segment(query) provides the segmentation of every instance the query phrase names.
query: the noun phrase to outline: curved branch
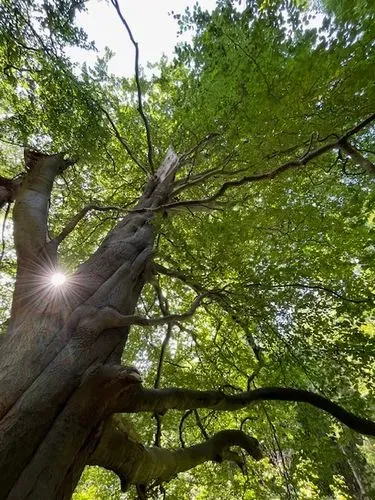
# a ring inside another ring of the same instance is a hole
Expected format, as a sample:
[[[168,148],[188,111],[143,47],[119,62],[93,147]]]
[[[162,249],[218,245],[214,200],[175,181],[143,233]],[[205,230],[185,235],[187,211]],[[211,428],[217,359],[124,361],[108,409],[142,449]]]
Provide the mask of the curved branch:
[[[181,314],[170,314],[165,316],[153,318],[149,318],[137,315],[123,315],[113,308],[108,306],[103,308],[98,308],[91,306],[82,307],[82,310],[78,309],[70,318],[70,328],[73,328],[87,337],[89,333],[95,335],[107,329],[118,328],[133,325],[145,326],[145,327],[176,323],[190,318],[201,304],[203,299],[211,293],[205,293],[196,297],[189,310]]]
[[[243,178],[224,183],[212,197],[195,200],[188,200],[170,203],[164,205],[156,208],[167,210],[182,207],[189,207],[191,208],[212,203],[225,194],[227,190],[235,187],[239,187],[251,183],[268,179],[272,180],[280,174],[286,171],[304,166],[312,160],[333,149],[338,148],[344,143],[346,143],[347,139],[357,133],[375,120],[375,112],[356,126],[351,129],[335,141],[324,145],[312,151],[309,151],[299,158],[288,161],[270,171],[243,177]]]
[[[210,408],[221,411],[233,411],[246,407],[255,402],[271,400],[307,403],[328,413],[353,430],[366,435],[375,436],[375,422],[365,418],[356,416],[339,405],[320,395],[306,390],[278,387],[266,387],[231,395],[227,395],[219,391],[198,391],[178,388],[154,389],[149,390],[140,388],[133,401],[121,400],[120,396],[114,412],[134,412],[153,411],[164,412],[170,409],[183,410],[201,408]]]
[[[339,145],[340,149],[350,156],[354,162],[358,164],[362,168],[370,174],[375,176],[375,166],[368,158],[364,157],[360,151],[346,140],[342,140]]]
[[[325,292],[344,301],[355,303],[362,303],[371,302],[372,300],[370,297],[365,299],[360,299],[350,298],[341,294],[338,292],[327,287],[323,285],[317,284],[290,283],[282,284],[277,284],[273,285],[271,284],[253,283],[249,283],[243,286],[252,287],[256,287],[269,289],[278,288],[299,288],[315,290],[320,290]]]
[[[114,471],[120,478],[123,491],[131,484],[146,485],[152,482],[157,484],[171,479],[179,473],[192,469],[198,465],[208,461],[220,462],[227,459],[234,460],[229,448],[233,446],[239,446],[256,460],[262,459],[262,455],[258,441],[239,430],[226,430],[219,432],[203,443],[189,447],[172,450],[155,447],[145,447],[132,439],[125,429],[121,429],[109,421],[106,426],[98,446],[89,460],[89,465],[98,465]]]
[[[45,246],[47,241],[47,220],[50,195],[55,177],[69,166],[76,162],[71,159],[64,159],[64,153],[49,155],[34,151],[25,148],[25,165],[27,172],[17,197],[13,213],[14,229],[14,240],[18,258],[27,259],[35,258]]]
[[[138,103],[138,110],[140,114],[144,124],[146,132],[147,139],[148,153],[148,161],[152,171],[154,171],[153,153],[153,149],[151,137],[151,133],[149,123],[143,109],[142,98],[142,94],[139,75],[139,51],[138,44],[135,40],[128,24],[121,11],[119,4],[117,0],[110,0],[115,9],[122,23],[126,29],[128,33],[130,39],[135,49],[135,78],[137,87]]]
[[[93,203],[91,203],[86,205],[83,209],[74,216],[60,233],[60,234],[55,237],[52,241],[59,244],[74,230],[77,225],[84,217],[90,210],[102,211],[102,212],[114,210],[120,211],[121,209],[119,207],[111,206],[103,207]]]
[[[110,124],[116,137],[128,154],[129,156],[134,162],[147,176],[149,175],[146,168],[143,165],[135,156],[130,148],[130,147],[123,137],[121,135],[119,131],[109,113],[106,109],[97,102],[95,101],[100,110],[103,112]]]

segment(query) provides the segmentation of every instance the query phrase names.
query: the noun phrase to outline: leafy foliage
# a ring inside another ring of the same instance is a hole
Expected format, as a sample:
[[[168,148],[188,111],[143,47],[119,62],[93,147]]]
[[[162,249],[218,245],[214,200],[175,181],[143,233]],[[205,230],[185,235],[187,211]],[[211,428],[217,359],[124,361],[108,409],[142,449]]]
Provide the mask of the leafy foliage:
[[[211,15],[199,7],[176,16],[181,31],[193,31],[192,42],[178,46],[174,63],[162,60],[153,78],[141,80],[145,111],[150,121],[156,160],[160,160],[170,143],[187,158],[177,180],[175,198],[182,208],[165,212],[154,223],[159,236],[154,260],[159,273],[144,290],[138,313],[159,317],[164,306],[176,312],[188,309],[197,291],[208,290],[214,292],[189,322],[173,325],[165,342],[166,330],[133,328],[123,360],[140,368],[146,386],[173,386],[221,390],[231,393],[262,386],[291,386],[318,391],[358,414],[372,416],[374,403],[375,341],[373,318],[374,276],[374,180],[341,151],[331,150],[302,168],[291,169],[272,179],[229,188],[217,201],[200,211],[183,208],[182,201],[210,199],[226,181],[269,171],[320,146],[330,135],[340,136],[372,113],[375,100],[373,12],[364,3],[326,2],[323,6],[327,10],[321,23],[305,7],[292,2],[220,2]],[[49,151],[66,150],[80,158],[79,164],[58,180],[53,192],[49,222],[51,234],[58,234],[75,213],[89,202],[113,208],[107,211],[91,211],[61,246],[61,264],[69,270],[76,268],[138,197],[146,176],[136,163],[146,166],[147,150],[146,134],[137,109],[136,82],[107,75],[105,59],[80,73],[63,53],[67,44],[91,48],[84,33],[73,24],[75,10],[84,8],[83,2],[25,2],[3,2],[0,9],[1,119],[2,157],[0,175],[19,174],[21,161],[10,161],[16,150],[8,142],[39,147]],[[269,403],[231,414],[204,410],[186,415],[171,411],[162,418],[162,446],[175,447],[193,444],[223,428],[242,428],[262,441],[267,455],[260,463],[248,461],[245,475],[233,464],[199,466],[167,484],[167,498],[354,498],[362,487],[370,498],[374,493],[373,475],[374,457],[367,440],[355,436],[318,411],[290,403]],[[73,498],[119,498],[117,483],[96,469],[89,470]],[[6,284],[16,273],[10,235],[6,232],[2,305],[9,304],[9,289]],[[157,421],[144,413],[131,419],[142,442],[153,443]],[[375,159],[373,126],[355,136],[355,144],[371,162]],[[166,349],[159,381],[156,375],[163,343]],[[136,157],[130,159],[124,141]]]

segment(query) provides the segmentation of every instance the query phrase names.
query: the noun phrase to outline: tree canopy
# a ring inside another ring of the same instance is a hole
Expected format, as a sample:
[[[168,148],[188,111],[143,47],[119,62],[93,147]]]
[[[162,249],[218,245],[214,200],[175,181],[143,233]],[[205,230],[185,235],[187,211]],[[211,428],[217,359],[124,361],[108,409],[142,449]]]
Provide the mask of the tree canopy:
[[[213,13],[199,6],[174,14],[179,32],[191,31],[191,41],[178,44],[174,61],[163,60],[145,73],[138,58],[142,40],[135,40],[126,19],[126,1],[109,0],[134,45],[135,77],[123,78],[108,73],[109,52],[92,67],[77,65],[66,56],[70,45],[93,51],[94,45],[75,21],[77,13],[91,6],[82,0],[2,0],[0,6],[0,200],[2,208],[1,317],[6,338],[22,234],[13,242],[12,204],[22,183],[34,166],[28,154],[62,154],[48,205],[48,238],[57,244],[59,262],[50,266],[67,274],[67,280],[57,292],[69,295],[76,274],[83,271],[105,236],[130,214],[147,212],[156,235],[145,283],[134,311],[94,320],[105,329],[133,325],[122,356],[123,365],[137,367],[143,380],[137,408],[130,399],[118,399],[112,408],[116,423],[104,436],[90,460],[118,474],[88,466],[72,498],[79,500],[120,498],[130,471],[120,466],[124,447],[135,457],[150,449],[149,477],[132,475],[130,483],[138,485],[121,498],[193,498],[371,498],[375,495],[374,470],[375,400],[374,249],[375,107],[374,63],[375,11],[370,1],[309,3],[286,0],[219,1]],[[180,163],[170,193],[155,205],[144,205],[145,188],[166,158]],[[154,476],[152,453],[162,452],[155,456],[166,468]],[[105,389],[98,402],[107,406]]]

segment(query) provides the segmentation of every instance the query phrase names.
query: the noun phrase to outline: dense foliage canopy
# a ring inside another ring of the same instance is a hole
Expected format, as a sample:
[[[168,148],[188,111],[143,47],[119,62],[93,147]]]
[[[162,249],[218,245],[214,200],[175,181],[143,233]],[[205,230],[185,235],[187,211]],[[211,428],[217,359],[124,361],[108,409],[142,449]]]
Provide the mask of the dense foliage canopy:
[[[262,387],[292,387],[317,392],[357,415],[373,419],[375,406],[374,235],[375,12],[370,1],[327,1],[317,5],[281,0],[220,1],[212,14],[197,6],[175,17],[181,32],[192,31],[192,41],[178,45],[174,62],[163,60],[145,75],[138,65],[134,78],[124,79],[107,73],[109,53],[91,68],[75,64],[65,55],[69,45],[92,51],[93,45],[75,22],[76,13],[91,6],[80,0],[1,0],[0,9],[0,177],[13,179],[23,174],[22,146],[49,153],[64,151],[77,162],[57,178],[50,198],[49,235],[61,235],[60,268],[70,275],[88,258],[109,231],[133,207],[149,175],[156,171],[170,145],[183,158],[171,200],[157,211],[153,223],[157,232],[151,276],[142,292],[136,313],[146,318],[186,313],[197,295],[203,297],[195,313],[187,319],[153,327],[133,326],[123,356],[124,364],[138,367],[145,387],[177,387],[205,390],[220,390],[229,395]],[[324,412],[303,403],[269,401],[229,413],[207,409],[117,416],[119,426],[133,427],[134,438],[144,444],[175,448],[200,443],[222,429],[241,429],[261,442],[264,458],[258,462],[239,452],[220,464],[205,463],[164,484],[167,498],[338,498],[374,498],[375,454],[370,439],[355,433]],[[9,315],[17,262],[12,241],[12,216],[4,204],[1,283],[1,312],[4,330]],[[121,498],[118,478],[103,469],[87,468],[73,498],[77,500]],[[111,0],[114,13],[121,17],[126,31],[126,6]],[[149,495],[163,494],[156,486]],[[135,498],[132,489],[122,498]]]

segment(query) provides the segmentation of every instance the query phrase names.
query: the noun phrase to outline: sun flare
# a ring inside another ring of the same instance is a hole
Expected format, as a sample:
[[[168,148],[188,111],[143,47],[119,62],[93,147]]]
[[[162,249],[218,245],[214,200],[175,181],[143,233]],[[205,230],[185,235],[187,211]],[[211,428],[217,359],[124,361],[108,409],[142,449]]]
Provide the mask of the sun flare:
[[[56,287],[58,287],[62,285],[66,282],[67,277],[62,273],[61,272],[57,272],[52,274],[50,280],[52,285]]]

